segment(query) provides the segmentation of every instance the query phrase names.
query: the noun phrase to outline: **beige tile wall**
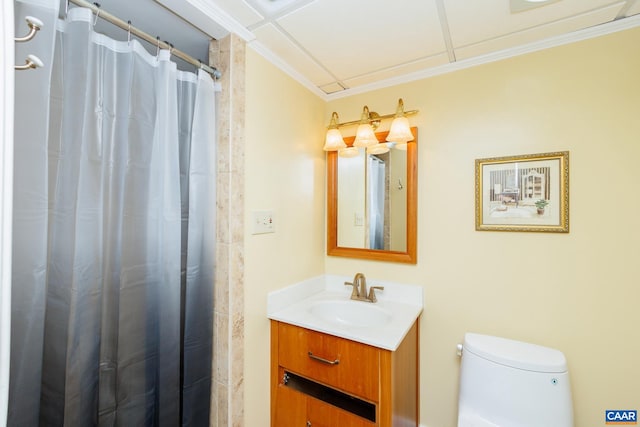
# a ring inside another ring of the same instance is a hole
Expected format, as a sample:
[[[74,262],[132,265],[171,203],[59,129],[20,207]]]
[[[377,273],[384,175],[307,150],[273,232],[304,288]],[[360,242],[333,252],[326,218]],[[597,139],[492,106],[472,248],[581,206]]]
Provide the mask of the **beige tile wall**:
[[[244,356],[243,334],[244,326],[244,176],[245,42],[236,36],[231,35],[223,39],[212,41],[210,47],[210,64],[217,67],[222,73],[220,81],[223,90],[217,96],[218,143],[217,178],[217,268],[214,288],[214,351],[212,365],[211,427],[243,426],[244,420],[244,374],[243,370]]]

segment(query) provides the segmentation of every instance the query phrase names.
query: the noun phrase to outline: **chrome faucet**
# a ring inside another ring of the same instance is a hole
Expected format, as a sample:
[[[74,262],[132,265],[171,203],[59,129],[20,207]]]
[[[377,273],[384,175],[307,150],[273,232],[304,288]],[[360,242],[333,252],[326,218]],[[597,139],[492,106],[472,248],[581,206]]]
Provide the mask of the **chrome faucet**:
[[[366,277],[361,273],[357,273],[354,278],[354,285],[358,290],[357,295],[358,293],[358,298],[361,299],[367,296],[367,290]]]
[[[357,273],[354,277],[353,282],[346,282],[343,284],[348,285],[353,287],[350,299],[355,300],[375,303],[377,300],[375,293],[375,289],[382,290],[385,288],[382,286],[372,286],[367,295],[367,290],[366,279],[365,275],[361,273]]]

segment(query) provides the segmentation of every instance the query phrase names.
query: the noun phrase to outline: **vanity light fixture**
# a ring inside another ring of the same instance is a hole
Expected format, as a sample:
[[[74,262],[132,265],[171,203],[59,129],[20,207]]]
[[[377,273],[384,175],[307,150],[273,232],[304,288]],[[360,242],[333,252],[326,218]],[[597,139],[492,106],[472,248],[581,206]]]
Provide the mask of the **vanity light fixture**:
[[[409,121],[405,116],[403,100],[399,99],[395,115],[390,130],[386,139],[390,143],[380,143],[375,146],[368,148],[367,151],[370,154],[381,154],[389,151],[389,145],[393,145],[397,149],[406,151],[407,147],[407,142],[414,140],[414,137],[410,129]]]
[[[356,147],[367,147],[378,144],[378,140],[375,134],[372,122],[372,113],[370,113],[368,107],[365,105],[362,113],[360,123],[357,129],[356,133],[356,137],[353,144]]]
[[[415,139],[410,129],[409,122],[405,115],[404,108],[403,100],[399,99],[395,115],[389,133],[387,137],[387,141],[391,141],[401,143],[406,143]]]
[[[338,128],[338,114],[335,112],[333,112],[326,136],[324,150],[327,151],[333,151],[342,149],[347,147],[341,134]]]
[[[340,157],[350,158],[359,156],[359,151],[358,147],[351,146],[339,150],[338,152]]]
[[[367,147],[366,151],[367,153],[368,154],[382,154],[387,152],[390,151],[389,144],[385,143],[380,143]]]
[[[370,112],[367,106],[364,105],[360,120],[341,123],[338,122],[338,114],[333,111],[326,135],[324,149],[326,151],[338,151],[339,156],[344,157],[355,157],[358,153],[358,147],[365,147],[368,154],[380,154],[389,151],[391,147],[401,150],[407,150],[407,142],[414,140],[410,129],[409,122],[406,116],[417,114],[419,110],[404,111],[403,99],[399,98],[395,114],[390,114],[381,116],[375,112]],[[379,143],[375,135],[375,131],[383,119],[388,119],[389,117],[394,119],[391,125],[389,134],[387,138],[387,142]],[[339,127],[358,124],[355,141],[354,139],[353,147],[347,147],[339,130]]]

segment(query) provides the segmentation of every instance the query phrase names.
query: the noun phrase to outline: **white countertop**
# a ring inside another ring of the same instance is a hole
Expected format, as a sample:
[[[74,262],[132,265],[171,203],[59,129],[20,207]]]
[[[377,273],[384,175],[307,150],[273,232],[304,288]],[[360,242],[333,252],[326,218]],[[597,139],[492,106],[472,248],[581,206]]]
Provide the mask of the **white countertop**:
[[[325,320],[311,313],[311,308],[320,301],[338,302],[349,301],[352,289],[343,282],[352,282],[353,277],[332,275],[321,275],[270,293],[267,302],[267,314],[269,319],[275,320],[393,351],[396,350],[409,330],[423,310],[423,288],[417,285],[401,284],[381,281],[367,278],[367,287],[376,286],[384,286],[385,290],[376,292],[378,301],[374,303],[358,301],[354,304],[372,304],[377,308],[388,312],[391,316],[390,321],[381,326],[352,326]]]

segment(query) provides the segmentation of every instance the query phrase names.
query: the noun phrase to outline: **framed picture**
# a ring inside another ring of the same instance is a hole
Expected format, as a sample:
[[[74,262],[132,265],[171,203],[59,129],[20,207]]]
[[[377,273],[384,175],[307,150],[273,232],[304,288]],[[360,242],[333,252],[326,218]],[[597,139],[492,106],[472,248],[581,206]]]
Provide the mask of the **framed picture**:
[[[476,231],[516,231],[569,233],[569,151],[481,159],[475,160],[476,212]]]

